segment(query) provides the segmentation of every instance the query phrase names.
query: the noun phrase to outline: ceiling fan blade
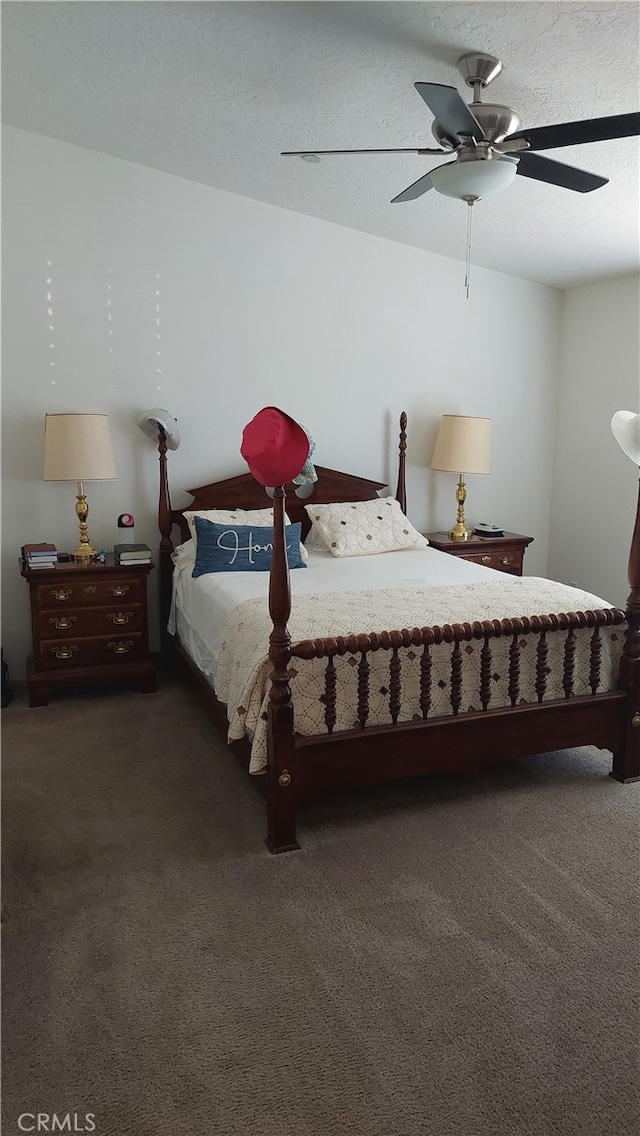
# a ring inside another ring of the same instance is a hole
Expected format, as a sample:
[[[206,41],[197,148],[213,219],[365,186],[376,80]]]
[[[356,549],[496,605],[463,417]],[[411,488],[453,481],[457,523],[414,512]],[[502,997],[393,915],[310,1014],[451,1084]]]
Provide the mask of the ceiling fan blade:
[[[519,155],[517,173],[523,176],[562,187],[582,193],[586,193],[596,189],[608,183],[608,179],[550,159],[531,152],[525,152]]]
[[[392,149],[352,149],[342,150],[312,150],[308,149],[304,151],[281,152],[281,156],[315,156],[345,154],[384,154],[388,153],[433,154],[440,154],[448,152],[440,148],[436,149],[422,148],[396,148]]]
[[[524,139],[532,150],[543,150],[556,147],[561,147],[612,139],[640,135],[640,113],[635,113],[591,119],[522,130],[513,133],[504,140]]]
[[[459,145],[460,136],[471,136],[477,141],[484,140],[484,131],[456,88],[451,86],[426,82],[416,82],[414,86],[432,112],[438,124],[454,145]]]
[[[391,203],[397,203],[414,200],[433,188],[433,184],[431,180],[431,174],[427,173],[395,197],[393,198]]]

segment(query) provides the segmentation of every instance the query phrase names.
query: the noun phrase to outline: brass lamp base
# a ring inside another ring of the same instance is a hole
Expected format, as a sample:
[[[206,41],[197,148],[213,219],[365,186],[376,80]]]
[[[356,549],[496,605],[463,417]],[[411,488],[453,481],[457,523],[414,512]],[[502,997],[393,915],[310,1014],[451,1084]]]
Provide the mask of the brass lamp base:
[[[98,554],[97,550],[91,546],[88,533],[87,520],[89,508],[84,491],[83,481],[79,481],[75,509],[79,522],[79,526],[80,544],[71,555],[73,561],[89,563],[97,558]]]
[[[71,554],[72,561],[89,563],[98,557],[98,551],[89,544],[84,544],[75,549]]]
[[[473,530],[468,528],[463,525],[456,524],[448,534],[451,540],[457,542],[464,542],[469,540],[473,534]]]
[[[465,524],[464,513],[464,505],[466,498],[466,488],[463,475],[459,473],[459,481],[456,489],[457,511],[457,519],[456,523],[450,531],[449,536],[452,541],[461,542],[468,541],[473,534],[473,530],[468,528]]]

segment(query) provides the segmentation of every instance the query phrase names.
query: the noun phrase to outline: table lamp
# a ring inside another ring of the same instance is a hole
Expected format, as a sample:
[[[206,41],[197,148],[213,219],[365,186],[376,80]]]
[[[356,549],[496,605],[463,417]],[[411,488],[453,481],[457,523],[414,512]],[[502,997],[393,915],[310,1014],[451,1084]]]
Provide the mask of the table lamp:
[[[112,480],[117,478],[108,419],[106,414],[54,413],[45,415],[45,448],[44,481],[77,481],[76,514],[79,520],[80,544],[72,554],[73,560],[88,563],[97,556],[96,550],[91,546],[87,529],[87,519],[89,508],[84,491],[84,481]]]
[[[457,473],[459,477],[456,493],[457,505],[457,521],[448,534],[452,541],[467,541],[472,534],[472,530],[465,526],[464,507],[466,497],[465,474],[490,474],[490,437],[491,419],[453,415],[442,415],[431,462],[431,469]]]

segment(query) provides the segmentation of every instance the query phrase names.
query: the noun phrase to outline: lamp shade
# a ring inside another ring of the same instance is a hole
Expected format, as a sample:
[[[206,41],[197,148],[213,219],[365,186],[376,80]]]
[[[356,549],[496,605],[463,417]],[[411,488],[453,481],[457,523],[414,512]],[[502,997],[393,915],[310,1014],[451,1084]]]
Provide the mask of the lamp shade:
[[[112,447],[108,416],[104,414],[61,413],[45,415],[45,448],[44,481],[74,481],[78,482],[113,479],[117,477]]]
[[[442,415],[431,462],[431,469],[462,474],[490,474],[490,445],[491,419],[451,415]]]
[[[509,187],[514,180],[517,172],[517,161],[503,156],[499,158],[458,161],[445,164],[431,171],[431,181],[437,192],[447,196],[463,200],[470,198],[485,198]]]

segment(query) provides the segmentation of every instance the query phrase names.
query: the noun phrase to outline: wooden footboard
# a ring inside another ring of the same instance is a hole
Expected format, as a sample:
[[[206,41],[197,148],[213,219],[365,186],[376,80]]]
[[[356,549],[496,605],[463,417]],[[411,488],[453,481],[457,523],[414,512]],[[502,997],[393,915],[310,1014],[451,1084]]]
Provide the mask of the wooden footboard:
[[[403,675],[401,649],[420,649],[415,655],[419,662],[419,714],[424,721],[433,713],[432,647],[444,644],[451,645],[449,665],[450,712],[455,718],[462,710],[463,665],[462,644],[473,640],[482,641],[476,687],[478,701],[483,712],[488,712],[492,699],[492,678],[495,667],[492,640],[504,638],[509,640],[508,691],[510,706],[515,707],[523,701],[521,686],[521,664],[525,638],[535,639],[535,693],[539,704],[548,696],[549,671],[547,663],[549,651],[548,633],[564,632],[562,686],[565,699],[576,697],[575,674],[576,632],[591,628],[588,684],[592,695],[596,695],[601,685],[601,628],[626,624],[626,615],[621,609],[604,609],[596,611],[577,612],[417,628],[303,641],[290,647],[290,656],[302,659],[326,659],[323,701],[326,732],[332,735],[336,722],[337,696],[335,658],[347,654],[357,659],[358,687],[356,718],[359,728],[366,729],[370,716],[370,656],[379,651],[391,652],[388,667],[388,711],[390,723],[397,724],[402,706]]]

